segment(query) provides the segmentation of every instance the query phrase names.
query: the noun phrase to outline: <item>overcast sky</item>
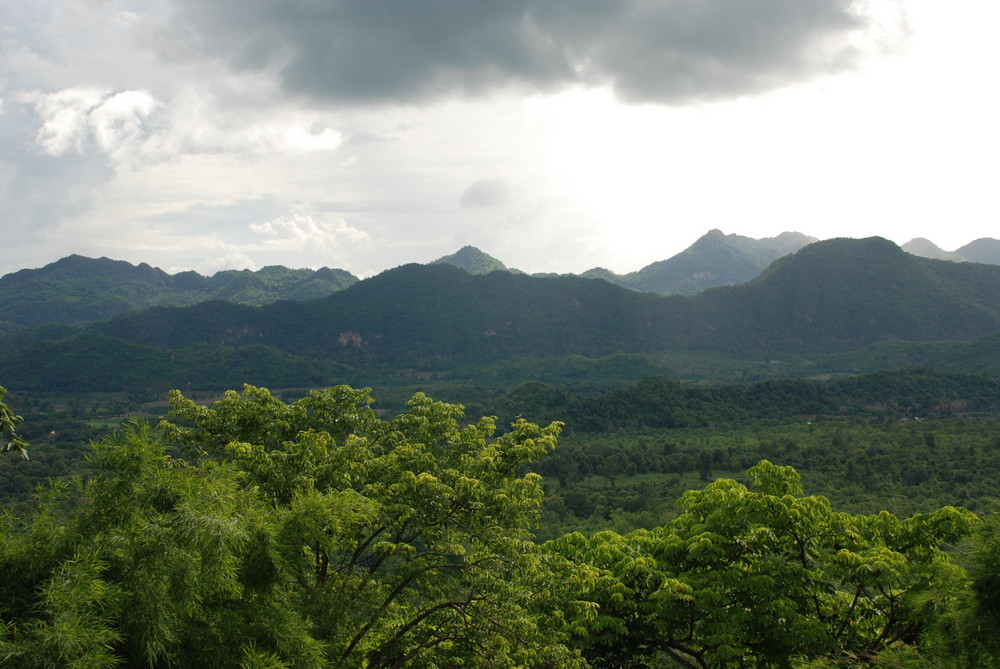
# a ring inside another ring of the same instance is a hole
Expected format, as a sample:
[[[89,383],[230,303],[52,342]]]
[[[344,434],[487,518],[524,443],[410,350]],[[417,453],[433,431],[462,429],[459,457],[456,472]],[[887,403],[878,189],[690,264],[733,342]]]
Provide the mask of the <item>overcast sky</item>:
[[[27,0],[5,0],[0,9],[0,273],[41,266],[72,253],[202,272],[280,264],[292,267],[339,267],[363,277],[408,262],[427,262],[469,244],[527,272],[581,272],[597,265],[626,273],[676,254],[712,228],[758,238],[793,230],[821,238],[880,235],[901,243],[923,236],[949,251],[980,237],[1000,237],[997,63],[998,0]]]

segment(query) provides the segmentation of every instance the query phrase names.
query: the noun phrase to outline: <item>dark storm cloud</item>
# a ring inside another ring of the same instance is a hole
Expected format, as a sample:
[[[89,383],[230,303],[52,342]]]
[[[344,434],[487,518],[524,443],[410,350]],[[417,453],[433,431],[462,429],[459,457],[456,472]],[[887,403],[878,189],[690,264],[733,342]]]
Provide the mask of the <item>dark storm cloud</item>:
[[[640,102],[679,103],[754,93],[848,66],[854,55],[847,46],[848,32],[865,26],[847,0],[292,0],[178,0],[178,12],[168,32],[172,54],[218,57],[240,70],[277,69],[285,90],[310,97],[350,103],[418,101],[451,95],[474,95],[513,85],[536,91],[552,91],[578,84],[611,85],[622,98]]]

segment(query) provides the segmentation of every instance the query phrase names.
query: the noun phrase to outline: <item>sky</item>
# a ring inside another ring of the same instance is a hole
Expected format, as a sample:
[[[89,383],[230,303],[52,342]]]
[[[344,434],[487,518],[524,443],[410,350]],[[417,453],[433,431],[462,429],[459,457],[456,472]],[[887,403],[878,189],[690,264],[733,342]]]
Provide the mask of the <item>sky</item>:
[[[599,266],[624,274],[680,252],[711,229],[762,239],[792,230],[819,238],[883,236],[901,244],[920,236],[949,251],[981,237],[1000,237],[998,95],[995,69],[1000,60],[1000,3],[992,0],[270,0],[5,0],[0,6],[0,274],[44,265],[73,253],[203,273],[268,266],[341,268],[363,277],[409,262],[428,262],[471,244],[521,271],[577,273]]]

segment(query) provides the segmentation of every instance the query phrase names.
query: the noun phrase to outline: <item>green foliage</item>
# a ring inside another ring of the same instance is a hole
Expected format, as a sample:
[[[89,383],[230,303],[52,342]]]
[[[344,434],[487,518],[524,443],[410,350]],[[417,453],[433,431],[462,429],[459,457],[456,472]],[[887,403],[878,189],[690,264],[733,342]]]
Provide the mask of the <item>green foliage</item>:
[[[346,271],[326,268],[317,271],[270,266],[255,272],[247,270],[227,270],[206,278],[192,271],[171,275],[143,263],[137,266],[105,258],[93,259],[72,255],[40,269],[22,270],[0,278],[0,322],[7,322],[10,329],[56,323],[73,324],[89,323],[158,305],[189,305],[210,300],[223,300],[240,304],[261,305],[284,299],[302,300],[323,297],[355,283],[358,279]]]
[[[439,258],[430,264],[448,264],[456,266],[471,274],[478,275],[487,274],[494,271],[509,271],[507,267],[500,261],[472,246],[465,246],[455,253]]]
[[[19,437],[30,445],[30,458],[0,458],[0,506],[16,512],[28,512],[35,504],[35,490],[40,485],[46,485],[50,479],[83,475],[91,472],[86,458],[90,451],[88,444],[90,440],[106,435],[110,429],[95,428],[81,421],[63,416],[43,415],[34,412],[18,430]]]
[[[904,369],[873,373],[825,381],[786,379],[747,384],[699,386],[660,377],[652,377],[598,394],[571,392],[534,383],[524,384],[495,401],[493,408],[499,416],[524,415],[531,420],[547,420],[556,417],[565,421],[568,431],[609,432],[623,429],[692,427],[765,421],[787,422],[794,417],[809,419],[819,416],[885,418],[895,419],[976,412],[995,414],[1000,412],[1000,381],[986,377],[937,372],[924,369]]]
[[[156,307],[91,325],[82,332],[171,352],[196,346],[239,347],[252,343],[269,348],[270,357],[296,356],[318,367],[334,362],[374,374],[394,375],[408,371],[475,379],[475,369],[534,359],[536,372],[527,378],[549,377],[572,356],[594,359],[623,354],[634,358],[614,371],[633,378],[677,366],[697,375],[745,381],[780,376],[867,370],[881,360],[893,365],[926,363],[952,371],[993,373],[996,342],[989,339],[965,346],[949,345],[994,335],[1000,326],[1000,266],[935,261],[906,254],[888,240],[874,239],[821,241],[783,258],[749,284],[714,288],[692,297],[652,295],[580,277],[533,277],[500,270],[476,277],[448,264],[402,266],[307,303],[279,301],[257,308],[218,301],[183,307]],[[50,328],[6,337],[0,344],[6,366],[17,367],[20,383],[30,382],[32,388],[57,388],[64,378],[48,363],[50,350],[42,344],[67,335],[67,330]],[[76,290],[41,292],[31,310],[56,314],[77,302],[87,275],[71,274]],[[139,374],[160,378],[163,359],[120,344],[138,364],[118,363],[103,376]],[[280,283],[284,273],[268,268],[258,275],[240,274],[231,280],[255,295],[265,275]],[[307,386],[316,380],[302,367],[284,377],[269,377],[260,383]],[[18,273],[5,278],[19,297],[32,293],[14,289],[32,277]],[[205,378],[208,386],[232,385],[222,369]],[[883,345],[856,356],[842,354],[876,344]],[[121,305],[111,304],[101,313],[122,313]],[[567,364],[566,377],[575,377],[580,369]],[[108,299],[127,299],[125,287]],[[233,299],[236,293],[222,292],[212,296]],[[913,345],[885,343],[903,339]],[[172,277],[183,283],[193,277]]]
[[[84,333],[63,340],[40,343],[12,355],[5,362],[5,374],[11,381],[11,386],[30,391],[93,392],[135,391],[160,394],[172,387],[193,387],[202,390],[228,388],[244,379],[275,386],[322,385],[342,375],[344,367],[335,363],[323,362],[277,351],[253,341],[237,346],[194,344],[179,349],[165,350],[93,333]]]
[[[93,445],[89,475],[40,488],[37,504],[25,514],[5,513],[0,522],[0,659],[4,666],[347,667],[540,667],[923,666],[955,668],[995,664],[1000,616],[996,601],[998,521],[950,506],[912,515],[836,512],[826,496],[804,496],[799,471],[763,458],[738,480],[721,478],[696,489],[698,476],[711,476],[761,452],[813,467],[805,476],[811,488],[818,470],[869,461],[873,488],[886,487],[893,477],[931,478],[909,470],[932,455],[940,464],[935,476],[957,476],[974,467],[997,471],[995,421],[947,421],[870,424],[823,423],[720,432],[713,443],[705,430],[660,430],[601,449],[587,432],[569,438],[569,459],[552,469],[559,422],[545,427],[520,419],[499,435],[492,417],[466,424],[463,408],[416,394],[401,414],[387,420],[374,413],[370,391],[335,386],[287,403],[263,388],[248,385],[205,407],[174,391],[168,418],[155,428],[139,420]],[[542,478],[528,469],[549,466],[556,500],[571,514],[620,504],[649,515],[646,529],[630,531],[620,514],[601,520],[624,531],[572,532],[540,545],[533,536],[542,502]],[[686,490],[670,518],[652,515],[667,494],[653,482],[665,474]],[[593,478],[611,483],[597,495],[585,492]],[[764,398],[793,398],[778,387],[757,394]],[[644,412],[676,391],[669,384]],[[538,401],[562,401],[538,386]],[[951,556],[962,549],[969,576]],[[914,398],[928,390],[915,381]]]
[[[1,656],[11,667],[124,665],[221,667],[400,666],[575,666],[577,659],[536,610],[560,607],[562,582],[551,582],[561,562],[529,541],[542,495],[537,475],[521,473],[523,465],[554,447],[559,425],[543,428],[522,420],[498,438],[490,418],[462,427],[462,408],[415,396],[404,414],[386,422],[374,415],[368,391],[339,387],[313,393],[289,405],[262,389],[249,386],[205,408],[174,392],[172,419],[155,430],[140,422],[93,446],[94,475],[80,487],[80,505],[64,504],[73,491],[59,486],[31,519],[7,518],[0,546]],[[167,455],[168,444],[188,454],[183,460]]]
[[[663,527],[622,535],[605,531],[591,537],[572,533],[545,545],[547,549],[600,571],[584,595],[598,606],[571,623],[582,628],[580,644],[593,667],[644,666],[673,662],[686,667],[737,666],[787,666],[790,660],[828,656],[850,662],[865,661],[896,642],[916,640],[922,630],[921,612],[927,597],[945,601],[962,583],[962,573],[938,547],[943,543],[953,543],[972,532],[977,520],[972,513],[950,507],[903,520],[885,512],[869,517],[834,512],[824,497],[803,497],[797,472],[763,461],[747,472],[752,488],[721,478],[702,489],[689,491],[681,498],[682,515]]]
[[[635,272],[623,276],[608,278],[612,282],[636,290],[667,295],[675,294],[694,295],[709,288],[742,283],[752,280],[773,261],[787,254],[794,252],[816,239],[797,233],[787,233],[768,239],[753,239],[734,234],[726,235],[718,230],[711,230],[682,252],[666,260],[653,263]]]
[[[19,415],[15,415],[8,405],[3,400],[7,392],[5,388],[0,385],[0,436],[7,432],[10,436],[4,447],[5,451],[15,450],[19,452],[23,458],[28,459],[27,450],[27,442],[17,434],[16,429],[23,419]]]
[[[910,515],[954,504],[982,514],[993,510],[1000,483],[1000,425],[994,417],[948,416],[902,422],[895,420],[848,419],[783,422],[758,421],[723,424],[703,428],[622,430],[610,433],[565,432],[558,449],[532,466],[544,478],[546,489],[540,536],[548,540],[568,531],[613,529],[621,533],[658,526],[677,516],[672,503],[690,488],[699,486],[703,458],[710,458],[711,475],[741,478],[744,470],[762,459],[796,467],[812,492],[828,497],[836,508],[854,513],[876,513],[884,508],[898,515]]]

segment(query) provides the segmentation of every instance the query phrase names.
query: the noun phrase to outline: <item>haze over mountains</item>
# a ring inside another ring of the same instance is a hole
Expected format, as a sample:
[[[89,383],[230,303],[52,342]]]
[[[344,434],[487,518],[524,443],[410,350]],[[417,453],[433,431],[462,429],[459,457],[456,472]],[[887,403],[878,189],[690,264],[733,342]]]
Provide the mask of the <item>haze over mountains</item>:
[[[240,304],[261,305],[282,299],[303,300],[324,296],[358,282],[357,277],[343,270],[326,268],[314,270],[269,266],[257,271],[241,270],[222,271],[208,278],[191,271],[172,275],[143,263],[138,266],[106,258],[94,259],[72,255],[39,269],[26,269],[0,277],[0,333],[20,327],[50,323],[83,324],[158,305],[184,306],[212,300],[221,300]]]
[[[449,263],[401,266],[311,301],[282,300],[258,307],[214,300],[189,306],[157,306],[78,328],[58,324],[24,329],[0,338],[0,356],[5,384],[13,388],[111,390],[132,387],[219,387],[248,381],[268,385],[313,385],[340,382],[362,369],[391,375],[414,369],[439,374],[479,365],[508,365],[518,359],[551,360],[574,355],[591,361],[612,356],[639,356],[635,374],[646,373],[666,357],[692,353],[733,356],[796,356],[816,370],[851,371],[880,356],[887,367],[904,365],[916,350],[925,364],[962,371],[970,356],[997,350],[1000,336],[1000,266],[932,260],[909,254],[885,239],[837,239],[813,243],[772,263],[761,275],[745,284],[717,287],[693,296],[658,296],[578,276],[541,277],[506,271],[472,274]],[[469,249],[458,258],[485,260]],[[710,233],[707,242],[723,241]]]
[[[326,296],[358,282],[358,277],[339,269],[308,270],[269,266],[257,271],[231,269],[206,278],[192,271],[173,275],[143,263],[137,266],[105,258],[93,259],[72,255],[40,269],[27,269],[0,277],[0,333],[47,323],[84,324],[155,306],[187,306],[212,299],[257,306],[284,299],[300,301]],[[791,231],[770,239],[757,240],[712,230],[680,254],[623,276],[596,267],[581,276],[604,279],[613,284],[644,292],[691,295],[711,287],[749,281],[776,259],[817,240]],[[469,246],[435,261],[431,265],[453,265],[475,275],[501,270],[521,273],[476,248]]]
[[[359,278],[341,269],[322,268],[315,270],[269,266],[257,271],[227,270],[208,277],[190,271],[172,275],[144,263],[137,266],[107,258],[93,259],[72,255],[39,269],[26,269],[0,277],[0,334],[49,323],[81,325],[155,306],[186,306],[213,300],[258,306],[282,300],[310,300],[331,294],[358,282]],[[695,295],[709,288],[746,283],[760,274],[771,263],[818,240],[796,232],[786,232],[773,238],[753,239],[712,229],[681,253],[621,276],[598,266],[578,276],[601,279],[627,289],[664,295]],[[915,239],[901,247],[911,254],[930,258],[1000,264],[1000,240],[981,238],[954,252],[945,252],[926,239]],[[476,248],[468,246],[429,264],[454,265],[475,276],[497,271],[520,272]]]
[[[915,238],[900,246],[903,250],[914,255],[928,258],[961,262],[965,261],[990,264],[1000,264],[1000,240],[989,238],[983,238],[975,240],[951,252],[942,249],[929,240],[922,238]]]

